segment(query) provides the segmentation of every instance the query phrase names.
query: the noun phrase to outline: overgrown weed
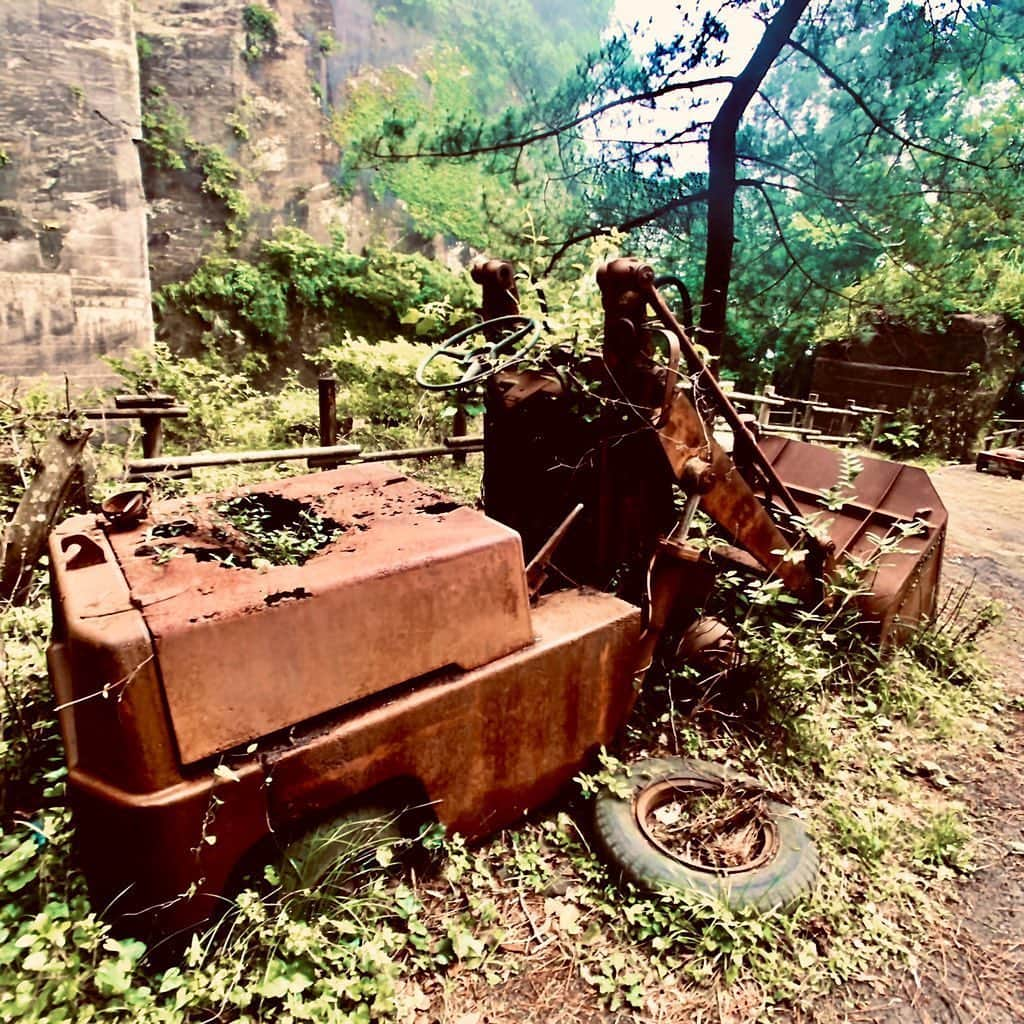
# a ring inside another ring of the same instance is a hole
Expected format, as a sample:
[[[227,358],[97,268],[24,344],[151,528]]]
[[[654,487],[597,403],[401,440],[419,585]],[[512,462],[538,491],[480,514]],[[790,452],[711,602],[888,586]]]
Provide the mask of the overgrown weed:
[[[70,818],[63,804],[62,757],[45,676],[46,593],[39,587],[30,606],[1,612],[6,648],[0,759],[4,779],[0,847],[0,1021],[126,1018],[142,1021],[259,1020],[366,1021],[428,1019],[445,993],[466,983],[503,984],[536,963],[556,964],[613,1010],[641,1018],[712,998],[717,985],[747,986],[759,994],[764,1016],[780,1005],[806,1007],[831,988],[876,971],[885,959],[912,962],[928,929],[945,914],[944,896],[976,859],[969,822],[943,769],[972,750],[998,696],[977,659],[976,640],[995,615],[955,599],[937,621],[884,659],[847,617],[856,582],[828,606],[803,612],[776,586],[724,574],[718,600],[741,626],[739,643],[746,668],[711,694],[685,674],[654,681],[628,732],[624,754],[677,754],[727,762],[759,777],[806,812],[822,857],[819,889],[789,911],[764,914],[698,901],[679,891],[654,895],[616,886],[589,846],[586,800],[542,814],[474,849],[454,836],[444,842],[436,861],[297,896],[283,894],[273,869],[259,885],[232,897],[223,921],[192,940],[177,964],[161,965],[139,941],[115,938],[90,904],[74,867]],[[161,347],[121,368],[132,388],[167,390],[204,413],[167,425],[170,450],[295,444],[315,427],[315,392],[290,380],[274,395],[261,394],[242,371],[174,357]],[[335,346],[323,356],[342,381],[340,407],[353,415],[353,437],[392,444],[413,443],[444,427],[443,407],[411,399],[410,372],[423,350],[400,342],[384,348],[354,341]],[[242,480],[242,470],[201,473],[179,489],[205,490]],[[446,479],[465,472],[467,492],[474,491],[473,470],[444,469]]]

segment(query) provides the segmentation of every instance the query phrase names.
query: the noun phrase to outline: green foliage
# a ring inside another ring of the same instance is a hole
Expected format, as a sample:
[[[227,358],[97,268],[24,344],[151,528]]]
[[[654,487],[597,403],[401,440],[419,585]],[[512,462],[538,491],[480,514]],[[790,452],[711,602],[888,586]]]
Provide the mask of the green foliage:
[[[372,342],[349,336],[336,344],[324,346],[313,357],[319,370],[328,372],[339,380],[338,405],[354,418],[356,429],[354,437],[380,447],[389,447],[414,443],[417,438],[428,438],[435,441],[446,435],[450,427],[442,402],[436,395],[423,391],[415,382],[415,370],[426,354],[425,348],[400,339],[389,342]]]
[[[186,170],[184,155],[188,144],[188,128],[180,112],[169,100],[164,89],[159,86],[150,86],[144,93],[142,116],[143,139],[148,157],[154,166],[163,170]]]
[[[956,312],[1005,312],[1019,317],[1022,225],[1021,150],[1014,138],[1024,107],[1024,95],[1005,48],[1021,29],[1021,11],[1014,5],[989,5],[980,15],[938,17],[925,5],[882,6],[867,4],[834,11],[832,17],[804,25],[798,40],[819,59],[820,65],[799,54],[765,83],[765,102],[755,107],[740,143],[742,165],[765,186],[741,196],[736,265],[737,339],[747,376],[769,348],[783,367],[802,358],[813,340],[854,337],[885,316],[924,330],[942,328]],[[846,84],[822,92],[823,64]]]
[[[266,495],[255,493],[233,498],[216,506],[216,510],[221,517],[244,535],[249,550],[254,557],[272,565],[301,565],[332,541],[338,532],[338,525],[325,519],[310,508],[295,509],[281,508],[282,502],[269,503]]]
[[[247,334],[257,337],[263,336],[276,341],[285,341],[289,332],[288,281],[245,260],[214,253],[205,257],[191,278],[186,281],[166,286],[156,300],[159,309],[169,304],[199,316],[212,327],[221,314],[226,314]]]
[[[960,808],[940,811],[929,819],[921,829],[916,839],[914,852],[919,863],[937,869],[945,867],[965,873],[971,866],[970,844],[973,837],[972,829],[965,823]]]
[[[202,191],[220,200],[228,213],[226,227],[230,244],[237,245],[241,240],[244,228],[250,213],[249,200],[239,186],[242,173],[241,168],[217,146],[200,144],[190,139],[188,147],[203,176]]]
[[[327,29],[317,31],[316,38],[316,45],[319,53],[328,56],[338,52],[340,45],[335,37],[333,30]]]
[[[516,233],[521,223],[520,200],[510,181],[493,176],[486,165],[476,160],[438,164],[428,161],[385,163],[378,167],[370,187],[380,201],[393,194],[402,200],[415,227],[427,237],[438,232],[474,245],[501,244],[498,240]],[[392,132],[404,131],[400,126],[426,117],[439,124],[477,102],[474,84],[456,50],[444,49],[429,58],[429,87],[400,68],[374,72],[354,79],[348,84],[346,99],[334,116],[332,133],[345,154],[335,182],[346,192],[362,179],[361,146],[376,137],[383,123]]]
[[[138,59],[141,62],[151,59],[153,55],[153,45],[150,39],[145,35],[141,33],[136,33],[136,47]]]
[[[566,6],[515,0],[496,19],[491,11],[464,0],[427,0],[423,2],[379,5],[379,15],[430,28],[434,42],[417,56],[411,75],[408,67],[375,70],[352,80],[335,118],[334,133],[343,154],[337,182],[346,191],[364,182],[371,167],[370,189],[379,199],[394,195],[405,203],[416,229],[428,236],[439,231],[469,244],[511,256],[518,256],[529,215],[541,219],[545,233],[557,234],[569,217],[579,216],[579,190],[572,182],[562,161],[572,147],[564,143],[541,146],[519,161],[493,152],[474,159],[393,161],[390,155],[418,150],[453,151],[482,139],[479,122],[500,109],[503,126],[509,130],[519,121],[510,103],[535,100],[538,95],[553,89],[589,49],[597,47],[611,7],[605,0],[579,0]]]
[[[251,63],[258,61],[271,54],[276,48],[278,41],[278,15],[263,4],[247,4],[243,10],[242,19],[246,34],[245,48],[243,54],[245,60]]]
[[[426,307],[435,311],[415,333],[430,340],[446,333],[466,317],[474,299],[468,276],[457,276],[439,264],[416,254],[408,255],[373,249],[364,257],[349,253],[338,238],[332,245],[321,245],[297,228],[283,228],[261,243],[252,262],[214,253],[206,257],[189,280],[165,287],[156,300],[165,309],[169,304],[198,317],[221,334],[236,330],[257,341],[280,343],[325,330],[342,335],[348,314],[354,309],[368,312],[395,328],[410,310]]]
[[[920,450],[921,438],[923,426],[908,419],[902,418],[886,424],[877,440],[880,451],[890,452],[899,456],[913,455]]]
[[[163,87],[151,86],[144,95],[142,123],[146,153],[154,167],[167,171],[185,171],[192,162],[202,174],[202,190],[221,202],[227,211],[226,228],[230,244],[238,245],[250,213],[248,199],[238,185],[242,176],[241,168],[218,147],[201,143],[190,135],[183,115],[167,97]]]
[[[262,449],[293,446],[297,436],[316,437],[316,393],[288,379],[275,394],[257,390],[247,372],[227,368],[223,362],[210,358],[206,360],[172,355],[165,343],[157,342],[152,351],[134,353],[124,359],[109,358],[109,362],[132,392],[160,391],[171,394],[195,412],[187,418],[164,421],[166,450],[187,453],[196,451],[236,448]]]
[[[46,669],[45,654],[49,626],[44,601],[38,599],[30,606],[4,608],[0,617],[0,767],[0,827],[21,806],[31,806],[46,795],[53,798],[62,796],[63,758],[52,728],[52,702]]]

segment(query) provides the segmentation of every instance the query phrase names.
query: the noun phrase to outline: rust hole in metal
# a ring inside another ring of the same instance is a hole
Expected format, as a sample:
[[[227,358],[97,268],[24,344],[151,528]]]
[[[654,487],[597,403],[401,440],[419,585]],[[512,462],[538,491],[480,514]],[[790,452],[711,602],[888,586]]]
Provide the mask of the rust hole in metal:
[[[149,529],[148,536],[155,538],[172,538],[191,535],[197,533],[198,527],[194,522],[184,519],[177,519],[170,521],[156,524]]]
[[[739,785],[724,785],[693,780],[670,780],[648,788],[637,798],[636,815],[642,830],[652,842],[675,859],[692,867],[724,873],[751,869],[764,863],[773,856],[777,847],[778,837],[762,791]]]
[[[288,600],[300,600],[312,597],[313,595],[303,587],[300,586],[292,590],[282,591],[267,595],[264,599],[264,603],[269,606],[273,606]]]
[[[311,557],[333,541],[343,529],[341,525],[318,512],[307,503],[270,492],[258,492],[235,497],[216,506],[216,510],[244,539],[247,550],[252,557],[263,559],[274,565],[302,565]]]
[[[426,514],[445,514],[455,510],[460,507],[458,503],[447,501],[438,501],[433,503],[419,507],[416,511]]]
[[[198,547],[188,546],[183,549],[185,554],[192,555],[199,562],[215,562],[225,568],[249,569],[253,567],[253,560],[250,556],[228,547]]]

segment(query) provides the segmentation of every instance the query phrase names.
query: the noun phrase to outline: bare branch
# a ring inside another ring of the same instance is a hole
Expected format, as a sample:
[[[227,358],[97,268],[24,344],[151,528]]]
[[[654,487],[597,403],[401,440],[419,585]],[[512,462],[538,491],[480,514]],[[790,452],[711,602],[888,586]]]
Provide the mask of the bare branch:
[[[732,76],[712,76],[712,77],[671,84],[659,88],[620,97],[598,106],[563,123],[519,137],[453,151],[444,149],[419,151],[412,153],[387,153],[375,148],[373,156],[384,161],[398,161],[423,158],[445,158],[462,159],[522,148],[538,142],[557,137],[580,125],[593,120],[612,110],[623,106],[648,103],[667,95],[682,91],[691,91],[716,85],[731,84],[734,80]]]
[[[543,277],[547,276],[569,248],[578,243],[589,239],[606,236],[614,231],[627,232],[649,224],[674,211],[696,203],[706,201],[708,193],[704,190],[679,197],[667,203],[615,225],[599,225],[571,237],[562,243],[548,262],[541,275]]]
[[[789,46],[809,59],[824,75],[849,96],[870,121],[874,128],[899,142],[904,146],[939,158],[982,170],[988,170],[990,166],[927,145],[916,141],[898,131],[875,113],[860,94],[833,69],[814,53],[802,44],[791,39]]]

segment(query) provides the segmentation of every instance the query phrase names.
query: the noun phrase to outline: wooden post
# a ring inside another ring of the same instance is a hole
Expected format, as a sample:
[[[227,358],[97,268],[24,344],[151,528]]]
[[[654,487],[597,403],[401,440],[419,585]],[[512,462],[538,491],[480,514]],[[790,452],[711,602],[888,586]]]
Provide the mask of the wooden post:
[[[882,411],[876,413],[874,417],[872,433],[868,445],[868,450],[873,450],[877,440],[881,433],[885,418],[887,417],[888,411],[886,407],[881,406]]]
[[[805,405],[804,409],[804,413],[801,426],[808,429],[813,428],[815,412],[813,403],[819,402],[819,393],[809,393],[809,404]]]
[[[163,418],[158,415],[141,414],[139,418],[143,431],[142,446],[144,458],[153,458],[158,456],[162,453],[163,430]]]
[[[337,444],[338,436],[337,405],[336,407],[338,379],[334,377],[328,376],[321,376],[318,381],[319,411],[319,442],[321,447],[332,447]]]
[[[468,417],[464,406],[461,402],[457,402],[455,412],[452,423],[452,436],[456,438],[465,437],[467,433],[468,423]],[[453,456],[453,461],[455,465],[462,466],[466,465],[466,452],[460,451]]]
[[[766,425],[770,422],[771,406],[768,402],[761,402],[758,407],[757,422],[760,427]],[[775,391],[774,386],[770,384],[765,384],[763,391],[763,396],[768,398],[775,397]]]
[[[846,406],[850,411],[841,416],[840,423],[840,429],[839,433],[846,435],[850,434],[851,421],[856,415],[853,408],[856,404],[856,399],[847,399]]]

